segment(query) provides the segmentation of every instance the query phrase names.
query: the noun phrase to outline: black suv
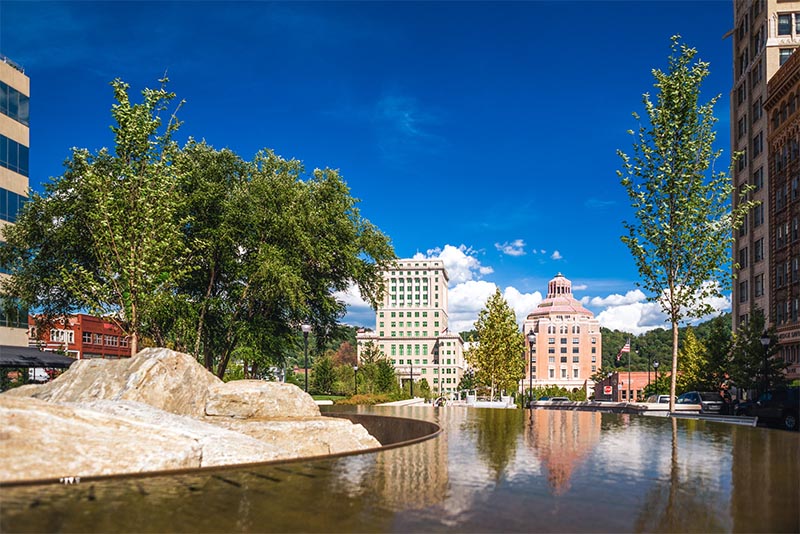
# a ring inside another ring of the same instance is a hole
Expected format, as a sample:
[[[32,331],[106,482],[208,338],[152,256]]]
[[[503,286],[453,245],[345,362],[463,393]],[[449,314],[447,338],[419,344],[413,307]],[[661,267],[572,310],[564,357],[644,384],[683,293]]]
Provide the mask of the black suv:
[[[800,387],[789,387],[780,389],[770,390],[760,395],[757,401],[746,407],[746,415],[758,417],[759,421],[764,421],[772,424],[776,424],[785,429],[792,430],[798,430],[798,407],[800,404]]]

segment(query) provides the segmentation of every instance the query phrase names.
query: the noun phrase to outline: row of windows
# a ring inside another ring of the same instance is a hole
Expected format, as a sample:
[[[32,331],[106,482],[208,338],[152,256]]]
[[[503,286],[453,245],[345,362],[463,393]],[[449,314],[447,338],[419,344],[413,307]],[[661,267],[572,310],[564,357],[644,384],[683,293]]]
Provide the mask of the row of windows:
[[[572,359],[572,363],[580,363],[580,355],[573,355]],[[548,356],[548,363],[555,363],[555,356]],[[567,356],[560,356],[560,363],[567,363]],[[531,363],[533,364],[537,363],[537,357],[532,355],[531,359]],[[591,357],[592,363],[596,363],[596,354]]]
[[[560,334],[569,334],[569,326],[563,325],[558,328]],[[549,325],[547,329],[547,334],[556,334],[556,325]],[[580,334],[580,325],[572,325],[572,334]]]
[[[10,86],[4,82],[0,81],[0,113],[4,114],[28,127],[29,124],[29,97]]]
[[[428,359],[413,359],[413,364],[411,359],[398,359],[400,360],[391,359],[391,363],[394,365],[428,365],[429,361]],[[446,365],[450,365],[455,364],[455,360],[450,358],[442,359],[441,364]],[[431,362],[435,364],[438,364],[438,362]],[[402,350],[400,355],[402,356]],[[409,354],[410,357],[410,351]]]
[[[29,174],[29,148],[0,134],[0,165],[20,174],[27,177]]]
[[[8,221],[13,223],[17,221],[18,214],[22,210],[24,203],[29,199],[26,197],[18,194],[1,187],[0,188],[0,220]]]
[[[790,261],[780,262],[775,267],[775,284],[777,288],[781,288],[788,284],[800,282],[800,259],[796,257]]]
[[[800,312],[800,299],[796,297],[795,298],[783,301],[776,302],[776,311],[775,316],[776,324],[780,325],[788,323],[798,323],[798,315]]]
[[[577,368],[572,368],[572,379],[580,379],[580,370]],[[566,379],[568,378],[568,369],[561,367],[560,372],[561,378]],[[548,377],[554,380],[556,373],[555,368],[551,367],[548,370]],[[536,367],[534,366],[531,370],[533,375],[537,375]],[[597,370],[593,367],[592,372]]]
[[[405,312],[401,311],[397,312],[394,311],[390,312],[390,317],[393,318],[398,317],[403,318],[404,316],[407,318],[411,318],[413,313],[413,317],[417,318],[421,317],[425,318],[428,317],[428,312],[425,311],[421,312],[417,311],[415,312]],[[379,313],[379,317],[383,318],[385,312],[381,311]],[[435,311],[433,315],[435,317],[439,317],[439,312]]]
[[[128,338],[120,336],[97,334],[99,333],[83,332],[82,335],[82,342],[85,344],[91,344],[100,346],[104,345],[110,347],[128,347]]]
[[[28,328],[28,309],[14,300],[0,298],[0,326],[4,327],[19,328]]]

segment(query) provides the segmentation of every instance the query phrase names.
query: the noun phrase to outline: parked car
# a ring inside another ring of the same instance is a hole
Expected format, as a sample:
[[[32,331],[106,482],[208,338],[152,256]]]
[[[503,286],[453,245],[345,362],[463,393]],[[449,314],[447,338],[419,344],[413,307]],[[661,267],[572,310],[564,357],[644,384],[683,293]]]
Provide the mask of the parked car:
[[[721,395],[717,392],[704,392],[690,391],[692,392],[687,392],[677,397],[676,404],[693,404],[700,405],[701,407],[700,413],[705,413],[720,414],[724,405],[724,401]]]
[[[800,405],[800,387],[791,387],[766,391],[759,396],[758,400],[744,407],[746,415],[757,417],[761,421],[790,430],[798,430],[798,405]]]
[[[552,397],[551,396],[550,401],[554,401],[558,402],[563,401],[569,401],[571,400],[567,397],[561,396],[555,396],[557,397]]]
[[[670,397],[669,395],[651,395],[647,397],[646,402],[649,403],[669,403]]]

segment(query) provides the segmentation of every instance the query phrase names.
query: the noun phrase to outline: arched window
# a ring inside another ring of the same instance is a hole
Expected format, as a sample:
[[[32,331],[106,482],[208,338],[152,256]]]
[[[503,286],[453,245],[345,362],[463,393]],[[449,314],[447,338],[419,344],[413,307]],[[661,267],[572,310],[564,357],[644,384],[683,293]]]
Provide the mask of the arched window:
[[[576,325],[574,327],[573,325],[572,332],[574,334],[579,334],[580,332],[580,326]]]

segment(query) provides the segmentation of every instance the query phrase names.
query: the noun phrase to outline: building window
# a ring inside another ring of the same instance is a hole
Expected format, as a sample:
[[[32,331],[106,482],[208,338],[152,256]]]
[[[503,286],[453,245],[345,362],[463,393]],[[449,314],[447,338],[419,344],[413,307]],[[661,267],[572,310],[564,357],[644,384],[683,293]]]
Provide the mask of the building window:
[[[781,48],[779,51],[779,61],[780,65],[783,65],[791,56],[794,50],[794,48]]]
[[[103,339],[101,334],[94,334],[94,344],[97,345],[102,345],[102,343]]]
[[[89,332],[83,332],[82,335],[82,342],[85,343],[91,344],[92,340],[92,334]]]
[[[764,277],[763,273],[762,273],[755,276],[754,281],[754,297],[761,297],[764,293]]]
[[[764,206],[762,202],[761,204],[757,205],[753,210],[754,218],[753,223],[753,227],[757,227],[764,223]]]
[[[758,262],[764,260],[763,245],[763,238],[759,238],[754,244],[754,262]]]
[[[579,369],[577,368],[573,368],[573,377],[574,379],[578,379],[579,377]]]
[[[579,363],[579,356],[573,356],[572,361],[574,363]]]
[[[567,363],[567,356],[561,356],[560,358],[560,362],[563,363]]]
[[[752,120],[754,124],[762,115],[762,97],[760,97],[752,104]]]
[[[744,269],[748,267],[749,251],[749,247],[744,247],[739,250],[739,268]]]
[[[565,368],[561,368],[561,378],[566,379],[567,377],[567,369]]]
[[[748,281],[746,280],[739,283],[739,302],[743,303],[748,301]]]
[[[747,116],[746,114],[739,118],[737,130],[738,134],[738,138],[742,138],[747,132]]]
[[[762,189],[764,184],[763,173],[763,167],[759,167],[753,174],[753,184],[756,192]]]
[[[757,157],[763,150],[763,131],[760,131],[757,135],[753,137],[753,157]]]
[[[574,354],[578,354],[579,352],[579,347],[577,346],[573,346],[572,349],[572,353]]]
[[[555,378],[555,370],[553,368],[549,368],[549,378]]]
[[[747,97],[746,85],[743,82],[737,89],[737,103],[740,104],[744,103]]]
[[[779,36],[784,35],[792,35],[792,14],[790,13],[778,14],[778,21],[777,32]]]

